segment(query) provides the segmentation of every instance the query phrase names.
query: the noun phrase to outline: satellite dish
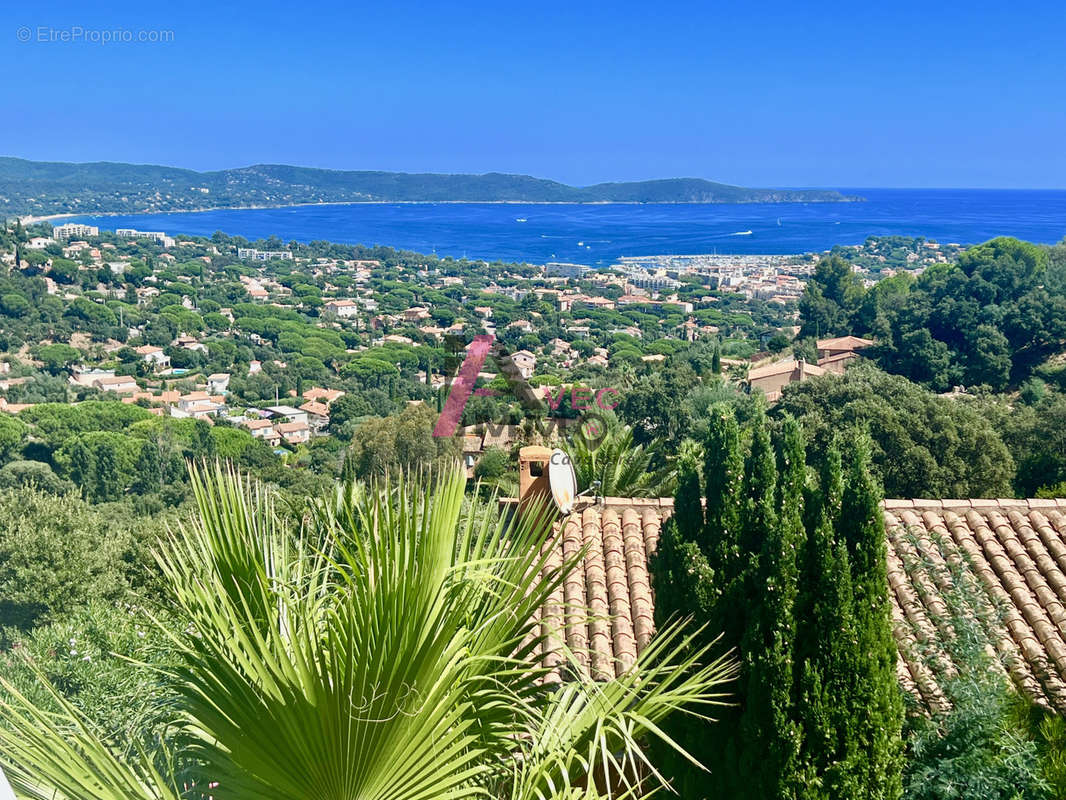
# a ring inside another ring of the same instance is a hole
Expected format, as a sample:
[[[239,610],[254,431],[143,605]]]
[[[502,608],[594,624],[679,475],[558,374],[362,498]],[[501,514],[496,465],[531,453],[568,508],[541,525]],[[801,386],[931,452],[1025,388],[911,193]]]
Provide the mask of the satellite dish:
[[[553,502],[560,513],[564,515],[571,513],[578,493],[576,475],[569,456],[562,449],[555,449],[551,455],[548,468],[548,478]]]

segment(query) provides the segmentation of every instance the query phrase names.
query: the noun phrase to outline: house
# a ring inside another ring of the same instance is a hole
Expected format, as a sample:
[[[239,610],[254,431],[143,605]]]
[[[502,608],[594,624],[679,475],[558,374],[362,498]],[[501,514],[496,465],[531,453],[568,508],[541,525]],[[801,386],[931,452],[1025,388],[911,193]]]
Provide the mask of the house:
[[[43,250],[56,241],[47,237],[38,237],[40,236],[31,238],[28,242],[25,243],[24,248],[28,250]]]
[[[308,425],[317,432],[324,430],[329,424],[330,420],[328,407],[322,403],[312,401],[308,401],[298,408],[306,413]]]
[[[853,336],[847,336],[836,338],[819,340],[816,345],[818,354],[818,365],[829,371],[836,373],[843,373],[848,364],[860,358],[859,351],[873,345],[874,341]]]
[[[115,371],[90,368],[83,366],[76,366],[71,369],[71,374],[68,380],[72,385],[81,386],[91,388],[98,379],[115,377]]]
[[[425,307],[412,307],[405,310],[403,315],[406,322],[415,323],[430,318],[430,312]]]
[[[346,393],[341,390],[326,389],[319,387],[313,387],[303,392],[302,397],[309,402],[320,402],[324,404],[328,407],[333,402]]]
[[[105,392],[114,392],[120,394],[132,393],[137,391],[138,387],[135,379],[131,376],[117,376],[113,375],[98,377],[91,383],[92,387]]]
[[[279,423],[275,425],[274,429],[289,445],[296,445],[305,443],[310,440],[311,432],[307,423],[299,421]]]
[[[323,306],[323,311],[341,318],[349,318],[356,315],[359,311],[359,306],[355,301],[348,299],[337,299],[326,301]]]
[[[537,357],[531,352],[527,350],[519,350],[511,355],[511,360],[520,373],[522,377],[527,380],[534,374],[537,362]]]
[[[299,422],[306,425],[308,421],[308,416],[307,412],[301,409],[288,406],[279,406],[267,407],[263,409],[264,413],[268,414],[273,418],[281,418],[289,422]]]
[[[251,376],[261,372],[262,370],[262,365],[261,361],[257,360],[253,360],[249,362],[248,376]]]
[[[135,352],[142,357],[143,360],[153,366],[153,368],[165,368],[169,367],[171,362],[170,357],[165,354],[163,348],[151,345],[144,345],[136,348]]]
[[[925,654],[936,637],[953,635],[941,593],[951,590],[940,575],[930,573],[931,565],[949,563],[969,574],[986,613],[987,631],[996,650],[1003,656],[1004,676],[1039,706],[1066,713],[1066,644],[1063,631],[1063,597],[1066,593],[1066,499],[884,500],[881,507],[886,529],[888,589],[899,656],[896,671],[902,688],[921,705],[937,708],[944,700]],[[673,498],[604,498],[581,500],[570,514],[554,522],[557,546],[547,555],[546,569],[558,568],[566,557],[585,550],[583,562],[551,596],[538,614],[547,635],[538,647],[544,664],[555,671],[561,663],[557,648],[567,644],[588,676],[601,680],[622,675],[647,647],[654,633],[654,599],[648,563],[657,548],[663,524],[673,514]],[[500,502],[504,513],[522,513],[522,506],[547,491],[546,471],[552,450],[526,446],[519,453],[519,497]],[[560,681],[563,676],[557,671],[548,680]]]
[[[207,347],[194,337],[182,334],[177,337],[172,344],[176,347],[180,347],[189,351],[207,353]]]
[[[230,378],[230,374],[226,373],[215,373],[207,377],[207,391],[213,394],[226,394],[228,391],[228,385]]]
[[[251,419],[245,421],[243,425],[251,434],[254,438],[261,439],[272,446],[276,446],[280,444],[281,438],[280,434],[274,430],[274,425],[269,419]]]
[[[525,333],[530,333],[534,330],[531,321],[523,319],[511,321],[505,328],[505,330],[519,330]]]
[[[794,383],[801,382],[809,378],[826,374],[827,370],[819,366],[806,363],[803,358],[798,359],[788,359],[762,367],[751,369],[748,373],[747,383],[751,389],[759,389],[763,391],[768,401],[773,402],[779,399],[785,386]]]

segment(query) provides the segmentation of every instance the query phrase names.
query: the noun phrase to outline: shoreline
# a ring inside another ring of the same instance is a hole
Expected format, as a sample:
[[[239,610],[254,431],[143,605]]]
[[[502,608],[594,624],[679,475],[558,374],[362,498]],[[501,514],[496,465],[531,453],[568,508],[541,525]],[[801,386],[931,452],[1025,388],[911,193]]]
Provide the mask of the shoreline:
[[[774,201],[740,201],[734,202],[712,201],[555,201],[499,200],[476,201],[468,200],[376,200],[354,201],[327,201],[281,204],[226,206],[215,206],[187,209],[140,211],[86,211],[57,213],[53,214],[16,216],[25,225],[48,221],[81,217],[152,216],[176,214],[205,213],[215,211],[274,210],[305,207],[383,205],[569,205],[592,206],[625,205],[706,205],[710,206],[773,205],[785,206],[814,204],[825,205],[867,202],[865,197],[849,197],[840,200]]]

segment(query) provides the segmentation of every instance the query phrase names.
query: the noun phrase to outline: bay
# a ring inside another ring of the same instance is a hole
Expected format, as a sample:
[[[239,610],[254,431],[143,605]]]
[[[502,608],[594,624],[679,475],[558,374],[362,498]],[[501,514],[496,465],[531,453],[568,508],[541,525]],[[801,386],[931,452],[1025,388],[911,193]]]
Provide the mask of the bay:
[[[767,254],[819,252],[837,245],[859,244],[872,235],[921,236],[944,243],[974,244],[1002,234],[1048,244],[1066,238],[1066,190],[934,190],[841,188],[842,193],[866,197],[866,202],[799,204],[556,204],[372,203],[109,216],[86,216],[71,218],[107,229],[126,228],[208,236],[217,231],[254,240],[276,235],[285,241],[327,240],[342,243],[386,246],[455,257],[539,263],[562,260],[602,267],[621,256],[706,253]]]

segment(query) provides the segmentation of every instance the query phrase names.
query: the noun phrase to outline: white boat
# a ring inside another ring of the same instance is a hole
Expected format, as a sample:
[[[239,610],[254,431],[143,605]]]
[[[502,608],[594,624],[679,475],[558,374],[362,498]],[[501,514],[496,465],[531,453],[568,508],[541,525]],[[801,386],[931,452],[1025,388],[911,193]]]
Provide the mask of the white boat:
[[[754,235],[752,230],[743,231],[737,232],[729,235],[738,236],[745,236]]]
[[[518,223],[524,223],[528,221],[527,218],[517,218],[514,220]]]

